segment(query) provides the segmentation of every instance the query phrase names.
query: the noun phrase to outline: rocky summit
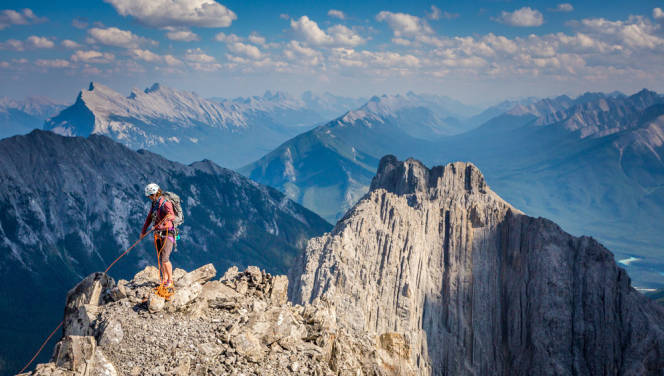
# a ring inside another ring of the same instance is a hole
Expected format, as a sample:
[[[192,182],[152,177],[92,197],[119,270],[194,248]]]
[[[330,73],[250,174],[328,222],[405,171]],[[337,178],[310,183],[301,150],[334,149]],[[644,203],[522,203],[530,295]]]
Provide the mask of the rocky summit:
[[[187,273],[181,269],[174,270],[176,291],[169,302],[153,293],[159,278],[157,269],[150,266],[138,273],[131,281],[121,280],[117,282],[100,272],[87,277],[68,293],[65,310],[63,336],[56,345],[51,362],[37,365],[35,371],[21,375],[93,376],[136,375],[344,375],[372,374],[389,375],[413,373],[401,366],[410,351],[401,334],[389,333],[374,337],[358,332],[337,321],[329,302],[319,299],[311,304],[294,305],[287,301],[288,279],[285,275],[273,276],[252,265],[242,272],[233,266],[219,279],[215,279],[216,269],[210,264]]]
[[[291,271],[291,297],[295,303],[306,304],[319,299],[330,302],[338,321],[347,323],[357,330],[380,336],[387,332],[401,334],[410,351],[408,364],[419,374],[450,375],[661,375],[664,371],[664,311],[632,288],[626,272],[617,266],[611,253],[591,237],[573,237],[549,220],[527,216],[504,201],[490,189],[479,170],[473,164],[457,162],[429,169],[417,160],[398,161],[393,155],[382,158],[368,194],[350,210],[331,232],[309,241],[306,251]]]

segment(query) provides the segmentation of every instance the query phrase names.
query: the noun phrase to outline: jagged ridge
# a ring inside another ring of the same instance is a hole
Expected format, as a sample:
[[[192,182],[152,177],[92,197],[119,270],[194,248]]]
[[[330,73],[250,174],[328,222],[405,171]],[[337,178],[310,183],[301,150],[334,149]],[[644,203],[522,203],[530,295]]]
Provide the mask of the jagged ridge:
[[[414,160],[401,162],[392,156],[382,158],[370,191],[336,226],[332,232],[311,240],[303,256],[290,272],[292,300],[298,304],[324,299],[333,303],[338,320],[371,333],[395,332],[404,335],[411,347],[410,364],[421,374],[529,374],[660,374],[664,368],[664,311],[634,290],[625,271],[617,267],[610,252],[592,238],[571,236],[549,220],[525,216],[490,191],[481,174],[472,164],[458,162],[431,169]]]

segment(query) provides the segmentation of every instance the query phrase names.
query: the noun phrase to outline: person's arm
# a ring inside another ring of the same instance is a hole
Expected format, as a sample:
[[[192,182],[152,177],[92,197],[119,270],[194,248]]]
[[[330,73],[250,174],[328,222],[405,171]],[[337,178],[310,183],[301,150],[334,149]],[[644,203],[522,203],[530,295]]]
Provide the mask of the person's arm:
[[[147,230],[152,220],[153,206],[151,206],[150,210],[147,216],[142,229],[141,234],[141,238],[145,236]]]

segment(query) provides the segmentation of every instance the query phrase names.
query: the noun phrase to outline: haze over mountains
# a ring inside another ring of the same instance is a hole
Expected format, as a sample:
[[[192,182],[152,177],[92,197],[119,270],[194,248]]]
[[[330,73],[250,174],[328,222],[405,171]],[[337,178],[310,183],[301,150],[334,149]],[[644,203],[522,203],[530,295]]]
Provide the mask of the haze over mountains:
[[[664,183],[662,128],[664,111],[662,95],[646,90],[633,95],[590,93],[574,98],[565,96],[520,104],[466,132],[448,136],[420,138],[424,116],[398,116],[409,111],[427,113],[416,106],[396,106],[392,97],[373,98],[375,102],[292,139],[254,163],[239,170],[253,179],[280,189],[292,198],[334,222],[366,192],[372,175],[381,156],[390,152],[402,158],[413,156],[431,164],[459,160],[472,161],[482,169],[498,193],[529,213],[550,217],[574,234],[592,234],[611,246],[619,259],[634,257],[640,260],[626,266],[638,283],[650,286],[664,286],[664,259],[661,246],[664,236],[658,224],[664,219],[664,205],[661,194]],[[409,119],[419,119],[414,126]],[[394,112],[384,110],[396,107]]]
[[[319,97],[310,94],[304,97],[309,101],[294,98],[282,93],[267,92],[263,97],[255,97],[216,101],[203,98],[194,93],[172,89],[162,85],[156,84],[144,90],[134,89],[127,97],[103,85],[94,82],[80,92],[74,104],[46,122],[43,128],[64,135],[87,136],[91,134],[101,134],[106,135],[134,149],[146,149],[159,153],[168,154],[170,158],[187,163],[207,158],[228,167],[238,167],[256,159],[289,138],[301,132],[304,126],[311,126],[326,119],[333,107],[339,114],[357,105],[356,100],[328,95]],[[310,107],[311,102],[317,105]]]
[[[23,100],[16,100],[6,97],[0,97],[0,138],[3,138],[19,134],[25,134],[36,128],[41,129],[45,120],[56,114],[66,106],[45,97],[30,97]]]
[[[148,182],[155,182],[181,196],[185,219],[178,251],[171,255],[174,265],[189,269],[211,262],[223,270],[233,265],[258,265],[274,272],[284,273],[309,239],[330,229],[331,225],[314,213],[289,200],[281,193],[219,166],[208,160],[184,166],[147,151],[136,152],[104,136],[92,135],[87,138],[61,136],[51,132],[34,131],[27,135],[0,140],[0,282],[5,288],[0,296],[0,318],[3,322],[0,349],[0,374],[22,366],[27,354],[38,347],[44,333],[50,331],[60,320],[62,300],[67,290],[87,274],[102,270],[137,238],[150,205],[142,190]],[[110,271],[114,277],[127,278],[146,265],[157,263],[152,238],[147,238]]]

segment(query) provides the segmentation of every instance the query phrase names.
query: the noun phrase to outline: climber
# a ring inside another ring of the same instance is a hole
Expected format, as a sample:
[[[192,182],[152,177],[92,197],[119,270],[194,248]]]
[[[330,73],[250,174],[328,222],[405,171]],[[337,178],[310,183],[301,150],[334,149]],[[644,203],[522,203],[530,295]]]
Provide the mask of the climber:
[[[166,288],[173,288],[172,271],[172,265],[169,258],[174,246],[175,240],[175,234],[173,222],[176,217],[173,208],[173,204],[162,195],[162,191],[156,183],[150,183],[145,188],[145,194],[152,202],[150,210],[144,224],[141,234],[141,239],[145,236],[150,224],[157,226],[154,231],[155,241],[155,246],[158,254],[160,275],[163,278],[161,282]]]

